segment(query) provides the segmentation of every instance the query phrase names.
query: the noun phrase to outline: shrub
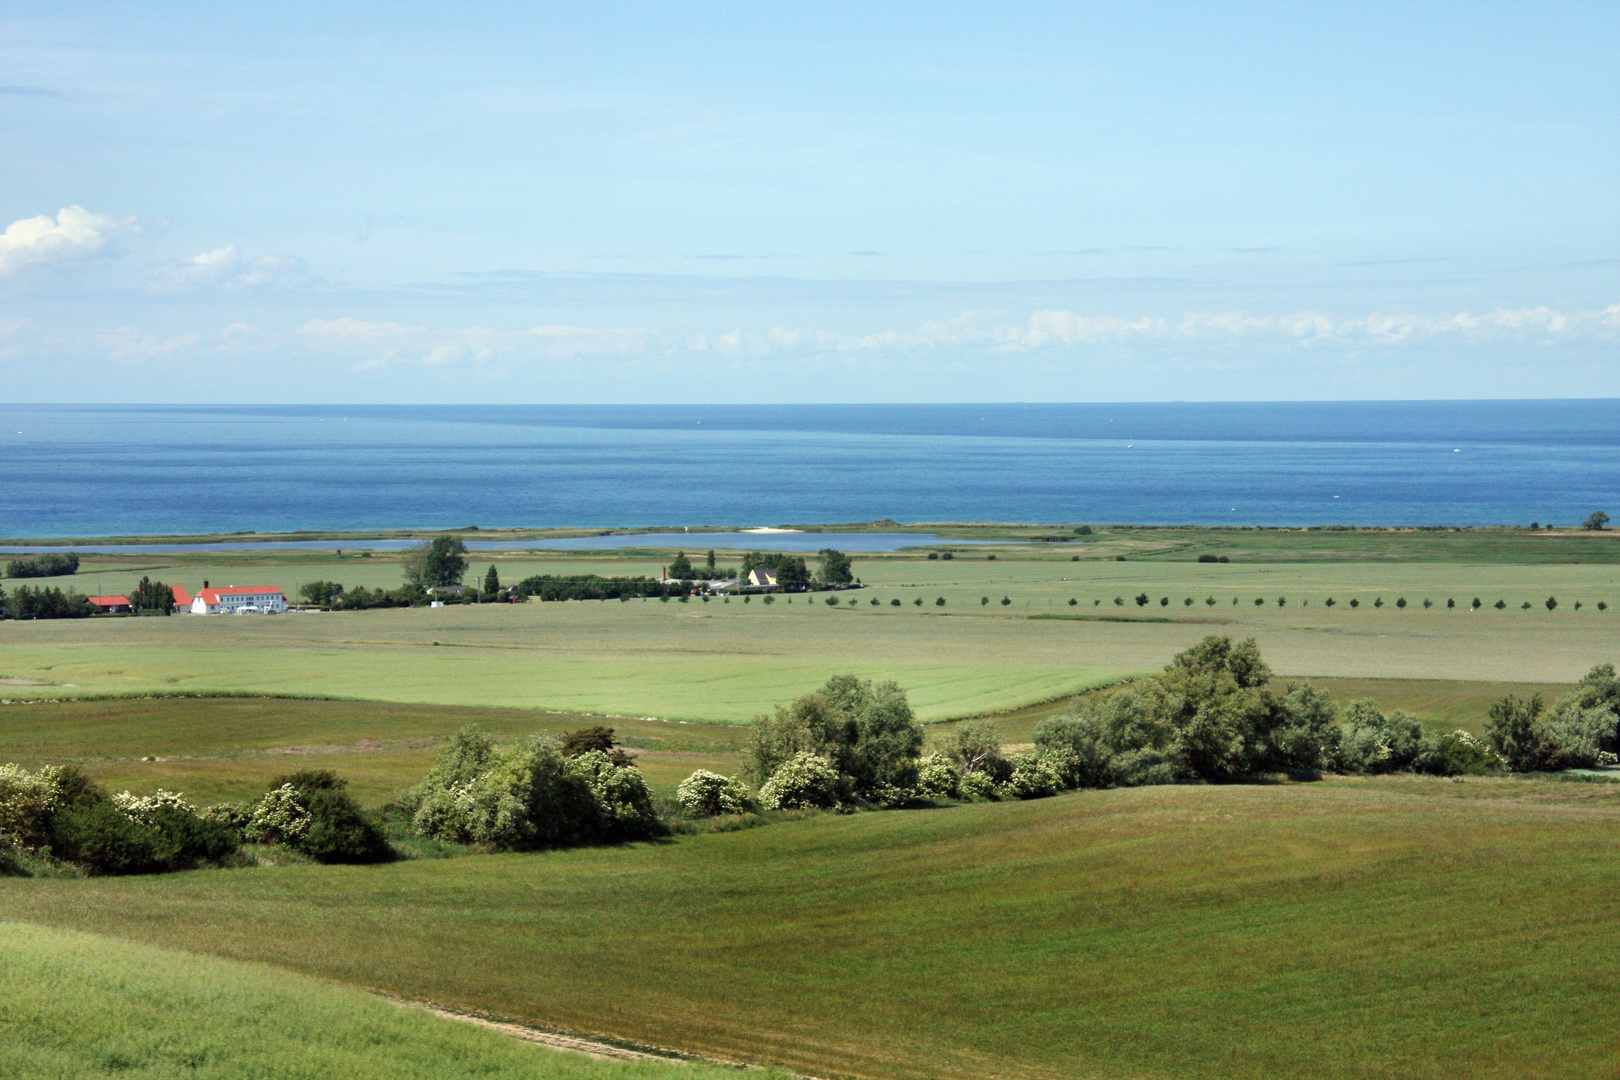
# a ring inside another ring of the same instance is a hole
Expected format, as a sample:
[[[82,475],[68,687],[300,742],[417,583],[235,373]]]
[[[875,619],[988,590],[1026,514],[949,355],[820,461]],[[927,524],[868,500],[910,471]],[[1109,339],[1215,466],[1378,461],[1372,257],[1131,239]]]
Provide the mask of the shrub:
[[[892,607],[902,607],[902,602],[899,598],[895,598],[890,601]]]
[[[728,777],[706,770],[699,769],[681,782],[676,791],[676,800],[687,813],[699,816],[712,816],[721,813],[721,795],[730,781]]]
[[[771,777],[784,762],[806,751],[829,761],[852,790],[863,793],[879,786],[908,787],[913,783],[924,732],[916,722],[905,693],[892,681],[875,684],[851,675],[834,676],[822,688],[775,709],[774,715],[756,717],[745,749],[747,773],[760,781]]]
[[[1438,736],[1424,736],[1422,748],[1412,765],[1416,771],[1443,776],[1468,775],[1491,775],[1501,773],[1505,767],[1505,761],[1486,744],[1461,728]]]
[[[1005,607],[1011,605],[1012,602],[1009,596],[1004,596],[1000,602],[1001,606]]]
[[[244,832],[248,839],[261,843],[294,846],[307,835],[311,822],[309,809],[297,789],[290,784],[283,784],[267,792],[253,811]]]
[[[1055,762],[1054,768],[1064,788],[1102,788],[1112,786],[1114,778],[1111,762],[1113,751],[1104,725],[1094,713],[1070,713],[1043,720],[1034,731],[1034,741],[1039,753]]]
[[[1055,794],[1062,788],[1059,779],[1050,765],[1038,755],[1023,754],[1010,761],[1011,769],[1008,778],[998,786],[997,792],[1002,798],[1029,799],[1047,797]]]
[[[50,833],[52,816],[61,802],[56,770],[49,765],[33,773],[14,763],[0,765],[0,838],[28,849],[45,842]]]
[[[935,753],[924,756],[919,762],[916,783],[917,793],[926,798],[955,798],[959,791],[959,774],[951,759],[942,754]]]
[[[591,749],[570,758],[557,740],[537,737],[504,751],[498,751],[489,737],[471,726],[462,730],[440,751],[422,784],[406,801],[414,807],[413,826],[420,834],[452,842],[486,844],[500,849],[523,850],[606,840],[622,840],[651,835],[658,827],[650,795],[638,768],[615,762],[609,752]]]
[[[999,797],[996,782],[986,773],[971,773],[961,777],[959,788],[960,797],[973,801],[996,801]]]
[[[812,752],[804,751],[794,755],[780,765],[759,789],[759,802],[767,809],[827,808],[838,804],[839,773],[825,759]]]
[[[1002,742],[999,729],[987,721],[971,721],[962,724],[953,732],[946,751],[964,777],[976,773],[986,773],[995,783],[1005,780],[1011,768],[1002,753]]]

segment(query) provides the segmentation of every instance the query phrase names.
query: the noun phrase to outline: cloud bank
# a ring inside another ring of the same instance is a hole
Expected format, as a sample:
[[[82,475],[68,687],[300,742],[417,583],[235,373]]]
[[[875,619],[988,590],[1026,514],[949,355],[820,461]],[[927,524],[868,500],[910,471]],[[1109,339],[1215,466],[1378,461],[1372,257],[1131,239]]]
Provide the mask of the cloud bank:
[[[134,217],[119,218],[89,211],[78,205],[71,205],[61,209],[55,218],[45,215],[13,221],[0,236],[0,278],[9,276],[28,266],[73,264],[84,261],[105,251],[113,237],[120,233],[138,229]]]

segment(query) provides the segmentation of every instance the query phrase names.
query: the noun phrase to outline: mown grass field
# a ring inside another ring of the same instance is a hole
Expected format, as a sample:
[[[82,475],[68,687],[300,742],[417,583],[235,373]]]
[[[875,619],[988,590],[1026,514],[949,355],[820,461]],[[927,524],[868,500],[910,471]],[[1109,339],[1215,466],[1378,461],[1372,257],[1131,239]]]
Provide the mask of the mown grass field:
[[[97,936],[8,921],[0,923],[0,1078],[68,1080],[114,1075],[138,1078],[194,1077],[198,1080],[397,1080],[401,1078],[518,1080],[710,1080],[736,1071],[706,1064],[607,1062],[541,1047],[384,1001],[373,995],[274,969]]]
[[[461,858],[358,868],[298,866],[139,878],[0,880],[0,903],[13,918],[241,959],[469,1009],[833,1076],[888,1077],[1444,1077],[1611,1076],[1620,1064],[1612,1020],[1620,976],[1620,786],[1541,781],[1393,779],[1268,786],[1191,786],[1080,793],[1035,802],[814,818],[750,830],[617,848]]]

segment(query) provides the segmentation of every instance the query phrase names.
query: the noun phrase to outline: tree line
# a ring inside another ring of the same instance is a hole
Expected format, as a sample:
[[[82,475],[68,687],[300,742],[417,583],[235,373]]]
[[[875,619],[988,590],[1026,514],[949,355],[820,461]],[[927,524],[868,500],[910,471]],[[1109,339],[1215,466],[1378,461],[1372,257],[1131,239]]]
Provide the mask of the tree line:
[[[48,553],[10,560],[6,565],[6,576],[12,578],[32,578],[66,576],[76,573],[80,563],[79,555],[71,553]]]

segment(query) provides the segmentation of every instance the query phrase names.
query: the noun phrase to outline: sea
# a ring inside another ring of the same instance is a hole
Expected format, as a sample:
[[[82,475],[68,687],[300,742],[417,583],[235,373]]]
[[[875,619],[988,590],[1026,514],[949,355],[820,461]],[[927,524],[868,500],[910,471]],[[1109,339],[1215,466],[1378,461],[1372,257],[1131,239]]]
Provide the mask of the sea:
[[[1620,400],[1096,404],[511,406],[0,405],[0,538],[37,538],[479,527],[658,527],[688,535],[714,525],[773,527],[890,520],[907,523],[971,521],[1295,526],[1577,524],[1595,509],[1620,515]]]

